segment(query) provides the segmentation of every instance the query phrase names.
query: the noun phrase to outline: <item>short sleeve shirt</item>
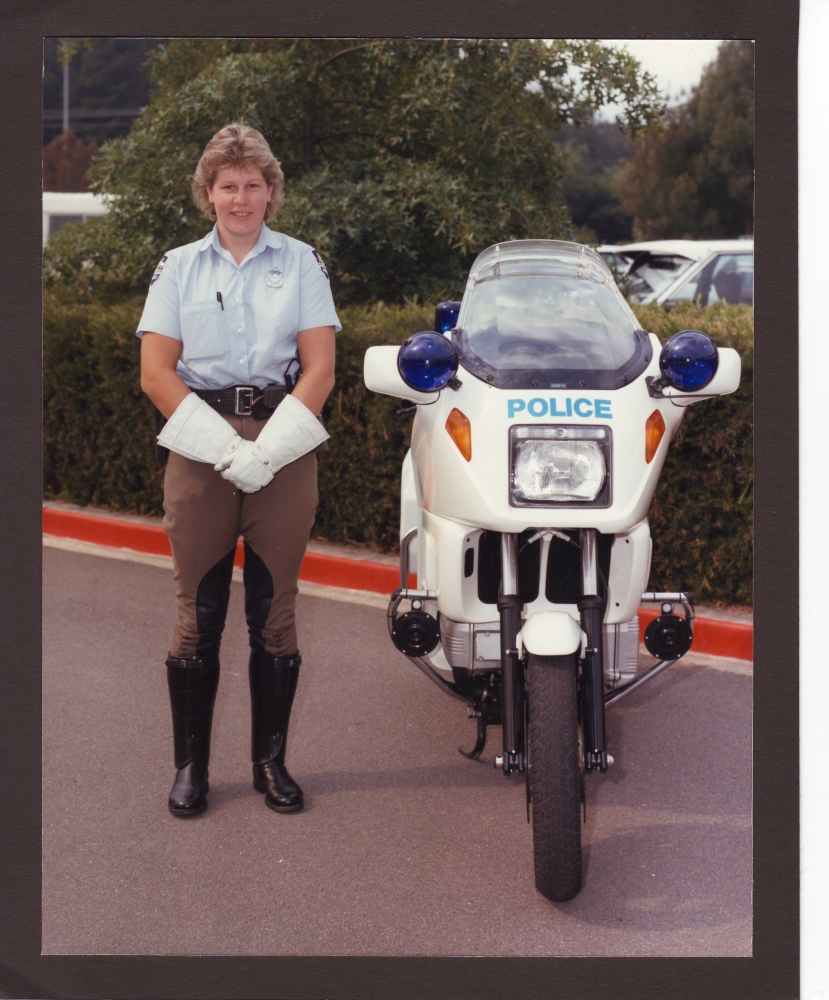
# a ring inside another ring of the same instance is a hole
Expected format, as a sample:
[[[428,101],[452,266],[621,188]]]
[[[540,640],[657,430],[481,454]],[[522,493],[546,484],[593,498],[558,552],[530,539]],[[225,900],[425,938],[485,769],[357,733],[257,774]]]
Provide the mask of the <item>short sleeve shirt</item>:
[[[328,274],[318,252],[308,245],[263,226],[256,244],[240,265],[220,243],[216,226],[204,239],[167,252],[154,273],[137,333],[154,332],[183,342],[177,373],[191,389],[217,389],[239,384],[255,385],[284,384],[286,370],[296,371],[297,332],[326,325],[341,330],[331,294]]]

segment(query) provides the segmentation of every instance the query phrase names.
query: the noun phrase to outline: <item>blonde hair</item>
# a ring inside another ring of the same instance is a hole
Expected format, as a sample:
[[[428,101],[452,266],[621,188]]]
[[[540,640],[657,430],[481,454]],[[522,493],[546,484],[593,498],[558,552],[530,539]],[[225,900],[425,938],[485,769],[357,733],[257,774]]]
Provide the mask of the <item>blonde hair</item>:
[[[266,184],[273,187],[272,196],[266,207],[264,221],[269,222],[276,214],[284,199],[283,191],[284,179],[280,165],[262,134],[249,126],[234,122],[219,130],[208,143],[200,159],[193,178],[192,189],[193,198],[197,206],[210,221],[217,221],[215,207],[208,199],[207,188],[212,187],[219,171],[226,167],[237,168],[256,167],[261,172]]]

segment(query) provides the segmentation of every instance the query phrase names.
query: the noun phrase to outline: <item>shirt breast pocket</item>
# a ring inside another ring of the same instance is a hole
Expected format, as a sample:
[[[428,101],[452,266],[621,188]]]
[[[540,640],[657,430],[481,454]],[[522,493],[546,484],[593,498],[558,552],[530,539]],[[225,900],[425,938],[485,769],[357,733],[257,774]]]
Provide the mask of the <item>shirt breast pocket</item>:
[[[182,360],[186,363],[197,361],[220,358],[224,355],[228,347],[228,340],[225,330],[220,304],[215,299],[182,304],[180,308],[180,317],[182,341]]]

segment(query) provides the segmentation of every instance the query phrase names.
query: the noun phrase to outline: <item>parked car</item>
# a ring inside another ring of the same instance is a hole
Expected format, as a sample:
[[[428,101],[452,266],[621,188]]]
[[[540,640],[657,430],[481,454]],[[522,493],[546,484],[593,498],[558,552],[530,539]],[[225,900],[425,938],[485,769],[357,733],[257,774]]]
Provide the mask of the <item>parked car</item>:
[[[596,249],[600,256],[604,259],[608,266],[614,274],[625,274],[633,262],[633,258],[625,253],[622,247],[617,245],[600,245]]]
[[[652,241],[614,247],[613,251],[632,260],[620,283],[624,292],[632,302],[643,304],[657,301],[670,310],[678,301],[691,300],[707,306],[723,300],[735,304],[753,305],[753,238],[742,238],[735,240],[696,241],[692,240]]]

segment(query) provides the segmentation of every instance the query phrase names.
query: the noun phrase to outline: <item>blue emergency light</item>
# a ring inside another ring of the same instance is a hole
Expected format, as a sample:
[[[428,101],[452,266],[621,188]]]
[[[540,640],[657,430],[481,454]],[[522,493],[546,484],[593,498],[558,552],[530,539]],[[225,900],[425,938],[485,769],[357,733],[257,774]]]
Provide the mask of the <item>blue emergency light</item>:
[[[674,334],[664,345],[660,354],[659,365],[662,375],[677,389],[688,392],[702,389],[711,382],[718,368],[718,352],[714,343],[706,334],[693,330],[686,330]]]
[[[421,331],[413,335],[403,342],[398,353],[398,370],[405,383],[411,388],[425,392],[437,391],[447,384],[456,374],[458,366],[458,358],[451,341],[444,336],[433,331]]]

